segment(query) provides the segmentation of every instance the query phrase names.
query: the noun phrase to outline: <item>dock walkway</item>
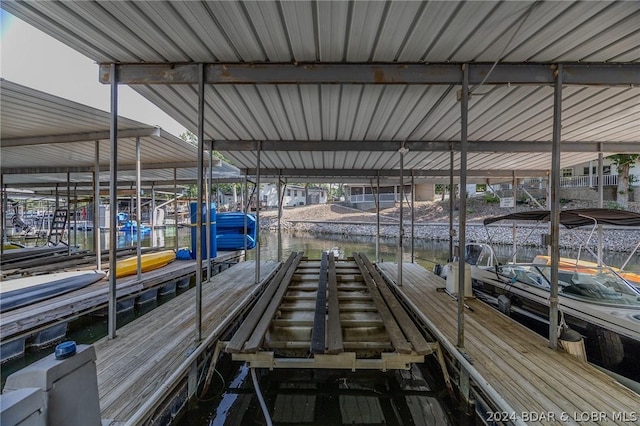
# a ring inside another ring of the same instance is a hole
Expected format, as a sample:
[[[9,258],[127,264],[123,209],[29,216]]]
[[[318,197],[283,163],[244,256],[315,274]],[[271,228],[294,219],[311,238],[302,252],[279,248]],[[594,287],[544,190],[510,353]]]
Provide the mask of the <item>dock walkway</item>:
[[[83,288],[39,302],[3,313],[0,328],[0,339],[4,342],[10,341],[59,323],[77,318],[107,306],[108,300],[109,283],[107,278]],[[152,289],[160,287],[170,282],[194,275],[196,270],[196,264],[194,260],[176,260],[162,268],[143,273],[140,280],[135,275],[117,279],[116,290],[118,300],[130,299]],[[213,265],[229,262],[239,257],[241,252],[222,252],[215,258],[211,260]],[[206,267],[206,261],[203,266],[204,271]]]
[[[493,389],[503,401],[492,401],[494,407],[502,407],[497,420],[504,418],[514,424],[586,424],[619,425],[640,424],[640,396],[589,364],[578,360],[561,351],[550,350],[546,339],[480,301],[475,299],[467,299],[466,303],[469,307],[464,314],[465,353],[473,359],[470,368],[471,387],[477,390]],[[419,319],[459,363],[467,364],[457,347],[457,301],[439,289],[445,286],[443,281],[417,264],[404,264],[403,269],[403,285],[395,287],[404,300],[416,313]],[[378,267],[389,280],[396,282],[398,265],[394,263],[379,263]],[[495,418],[497,413],[491,413]]]
[[[153,417],[162,399],[151,397],[158,392],[171,392],[170,386],[177,386],[185,381],[180,379],[181,370],[186,378],[188,367],[187,360],[194,350],[195,326],[195,288],[192,288],[149,313],[117,330],[117,337],[113,339],[104,338],[95,343],[101,417],[117,424],[131,421],[134,417],[142,420]],[[215,276],[208,282],[204,282],[202,288],[202,338],[217,336],[230,326],[244,307],[255,297],[261,286],[254,283],[255,261],[248,261],[239,263]],[[275,272],[279,262],[260,262],[262,283]],[[167,380],[173,375],[177,380]]]

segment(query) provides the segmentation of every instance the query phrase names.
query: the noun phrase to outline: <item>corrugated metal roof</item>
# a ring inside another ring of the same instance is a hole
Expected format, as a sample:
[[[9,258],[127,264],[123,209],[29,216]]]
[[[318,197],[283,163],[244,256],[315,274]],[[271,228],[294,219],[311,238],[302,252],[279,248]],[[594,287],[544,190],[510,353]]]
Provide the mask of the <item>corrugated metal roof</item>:
[[[231,64],[302,63],[347,63],[365,66],[376,63],[550,63],[640,63],[640,2],[616,1],[589,2],[433,1],[330,1],[249,1],[245,2],[169,1],[104,2],[94,1],[43,2],[6,1],[2,7],[100,63],[227,63]],[[460,107],[456,97],[459,85],[345,84],[222,84],[205,86],[205,139],[229,141],[345,141],[344,151],[331,152],[288,149],[263,152],[262,164],[264,168],[317,170],[331,177],[331,169],[399,169],[398,154],[374,151],[378,141],[456,141],[460,139]],[[483,142],[503,142],[501,151],[470,151],[467,170],[548,170],[551,166],[551,151],[526,154],[505,149],[506,144],[522,144],[534,148],[537,142],[552,140],[553,88],[546,83],[537,85],[485,86],[476,88],[469,104],[469,142],[481,147]],[[603,143],[605,156],[617,152],[614,142],[626,142],[626,151],[640,141],[640,87],[611,87],[568,85],[563,92],[563,141]],[[193,132],[197,131],[197,86],[190,84],[174,85],[135,85],[131,86]],[[407,154],[404,167],[419,170],[446,170],[449,165],[447,153],[426,151]],[[241,169],[256,168],[256,153],[227,149],[222,153]],[[598,157],[591,148],[587,153],[567,152],[561,157],[562,168]],[[367,147],[348,145],[355,141],[367,141]]]
[[[92,178],[90,171],[95,167],[95,147],[98,140],[99,147],[100,167],[108,169],[111,156],[109,137],[110,113],[93,108],[36,90],[2,79],[0,83],[0,96],[2,100],[0,137],[2,141],[0,159],[4,182],[8,184],[27,183],[67,183],[66,171],[71,171],[70,182],[91,182]],[[177,168],[177,179],[195,181],[197,175],[196,162],[198,148],[155,127],[122,117],[118,117],[119,134],[135,134],[140,136],[140,146],[142,169],[141,177],[145,181],[173,181],[173,168]],[[119,181],[135,181],[136,137],[125,137],[118,140],[118,163],[121,170],[118,176]],[[238,176],[238,170],[226,164],[224,168],[216,168],[220,177]],[[102,181],[109,181],[109,172],[102,172]]]
[[[343,1],[155,1],[115,2],[91,1],[39,2],[5,1],[1,7],[68,44],[98,62],[359,62],[467,62],[500,60],[506,62],[636,62],[640,60],[638,44],[638,20],[640,16],[640,3],[633,1],[563,2],[505,1],[392,1]]]

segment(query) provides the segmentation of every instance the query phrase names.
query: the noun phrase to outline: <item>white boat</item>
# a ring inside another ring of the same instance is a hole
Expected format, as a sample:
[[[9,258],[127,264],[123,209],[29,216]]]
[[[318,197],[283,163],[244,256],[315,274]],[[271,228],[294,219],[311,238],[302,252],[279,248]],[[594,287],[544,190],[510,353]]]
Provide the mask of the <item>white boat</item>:
[[[608,369],[622,362],[626,351],[637,354],[640,349],[640,291],[604,264],[601,268],[587,273],[583,270],[558,269],[558,308],[561,321],[584,336],[588,356]],[[468,243],[465,249],[465,261],[471,264],[471,276],[474,295],[491,304],[507,315],[521,315],[549,325],[549,303],[551,284],[551,266],[544,263],[513,263],[499,264],[490,246],[482,243]],[[591,224],[605,223],[623,226],[640,226],[640,214],[636,213],[603,209],[569,210],[561,212],[561,223],[569,228]],[[544,220],[545,212],[523,212],[485,220],[485,225],[501,220]]]
[[[640,345],[640,293],[617,275],[606,270],[597,275],[574,272],[559,271],[559,287],[558,308],[562,318],[571,328],[580,332],[586,338],[587,352],[592,354],[606,367],[612,367],[621,362],[624,356],[625,341],[628,339],[630,345]],[[506,315],[519,314],[548,324],[551,281],[551,266],[546,265],[517,263],[502,265],[490,268],[471,265],[472,286],[477,297],[493,305]]]

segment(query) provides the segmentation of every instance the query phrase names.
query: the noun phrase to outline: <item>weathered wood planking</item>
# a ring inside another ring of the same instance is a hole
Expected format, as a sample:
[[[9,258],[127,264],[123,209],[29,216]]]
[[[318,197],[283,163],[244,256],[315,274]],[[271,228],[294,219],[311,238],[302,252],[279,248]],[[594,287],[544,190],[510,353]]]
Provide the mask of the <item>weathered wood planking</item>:
[[[326,325],[327,303],[327,291],[328,269],[328,264],[329,260],[327,252],[323,252],[322,256],[321,267],[318,275],[316,275],[317,285],[316,296],[316,302],[310,348],[311,353],[324,353],[326,349]]]
[[[108,279],[106,278],[98,282],[86,287],[30,305],[3,313],[0,328],[0,338],[4,340],[23,333],[57,322],[77,317],[107,306],[108,302],[109,284]],[[143,273],[140,281],[134,276],[118,279],[116,285],[116,295],[119,300],[134,297],[148,289],[159,287],[164,284],[183,277],[195,274],[195,261],[182,261],[176,260],[161,268]],[[222,254],[214,259],[215,264],[227,261],[235,252]]]
[[[354,253],[354,258],[363,276],[371,297],[378,310],[379,313],[384,322],[386,330],[391,340],[396,351],[400,353],[411,353],[412,349],[411,345],[406,339],[393,315],[387,306],[375,283],[365,267],[361,258]]]
[[[255,328],[245,343],[242,352],[257,352],[262,344],[266,332],[272,319],[274,318],[278,307],[281,303],[294,274],[303,257],[303,253],[299,251],[296,255],[290,267],[279,284],[278,288],[269,302]]]
[[[344,351],[340,317],[340,308],[338,296],[336,268],[337,269],[333,251],[329,254],[328,265],[328,292],[327,327],[327,352],[331,354],[340,353]]]
[[[255,304],[238,329],[227,344],[225,350],[230,353],[239,352],[240,351],[260,320],[267,305],[275,293],[282,280],[296,258],[297,254],[293,252],[278,271],[261,296],[260,300]]]
[[[195,328],[195,289],[191,289],[118,330],[116,339],[102,339],[96,343],[98,382],[102,418],[126,421],[158,388],[187,357],[194,344]],[[203,283],[202,292],[203,316],[202,331],[204,336],[220,332],[230,324],[238,307],[250,301],[259,289],[259,285],[254,284],[255,262],[242,262],[213,277],[211,282]],[[261,262],[262,279],[275,271],[278,262]]]
[[[636,413],[640,404],[640,396],[624,387],[608,376],[586,363],[581,362],[565,353],[548,349],[547,340],[478,300],[469,299],[465,302],[473,310],[465,309],[465,350],[474,360],[473,366],[482,376],[518,413],[555,413],[558,422],[537,422],[545,424],[558,424],[563,412],[571,417],[576,413],[607,413],[607,421],[598,424],[626,424],[621,420],[614,422],[612,413]],[[455,345],[457,341],[457,301],[436,289],[444,286],[444,281],[415,264],[404,264],[403,269],[403,286],[395,288],[428,319]],[[391,263],[377,264],[382,272],[393,280],[397,278],[397,264]]]
[[[377,283],[377,287],[381,294],[384,301],[392,313],[401,329],[412,345],[415,351],[420,355],[424,355],[433,353],[433,345],[427,342],[398,300],[389,288],[384,280],[379,273],[364,254],[358,253],[366,270],[370,273],[373,280]]]

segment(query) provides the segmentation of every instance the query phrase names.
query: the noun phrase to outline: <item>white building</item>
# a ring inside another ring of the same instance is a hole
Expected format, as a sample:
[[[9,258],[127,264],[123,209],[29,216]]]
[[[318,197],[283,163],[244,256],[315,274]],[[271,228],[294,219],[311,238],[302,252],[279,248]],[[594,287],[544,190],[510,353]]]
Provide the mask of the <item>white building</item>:
[[[327,201],[327,190],[320,188],[306,188],[302,186],[294,185],[281,185],[284,191],[283,206],[288,207],[305,205],[310,204],[325,204]],[[278,193],[276,184],[263,184],[260,192],[260,196],[262,201],[262,205],[268,208],[274,208],[279,206]]]
[[[598,185],[598,161],[594,160],[569,167],[561,169],[561,186],[566,187],[594,187]],[[618,172],[616,167],[609,158],[603,158],[603,186],[617,186],[617,182]],[[636,163],[630,170],[630,175],[636,179],[631,179],[631,186],[640,187],[640,163]]]

